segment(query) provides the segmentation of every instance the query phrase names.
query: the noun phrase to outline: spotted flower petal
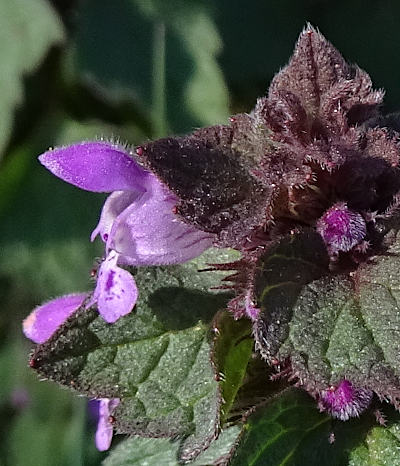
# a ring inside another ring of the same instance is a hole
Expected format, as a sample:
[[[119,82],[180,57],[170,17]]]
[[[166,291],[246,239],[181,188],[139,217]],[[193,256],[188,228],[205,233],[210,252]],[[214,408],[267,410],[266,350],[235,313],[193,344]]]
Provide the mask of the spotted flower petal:
[[[23,331],[26,337],[27,337],[36,343],[43,343],[49,339],[62,323],[80,307],[87,296],[86,292],[79,294],[71,294],[57,298],[42,305],[34,309],[30,314],[23,322]]]
[[[99,403],[98,414],[98,421],[97,428],[95,436],[95,440],[96,446],[99,451],[105,451],[109,449],[111,444],[113,433],[113,427],[110,421],[110,417],[115,408],[116,408],[121,401],[117,398],[110,399],[106,398],[98,399]]]
[[[97,284],[90,304],[97,302],[98,311],[107,323],[113,323],[121,317],[131,312],[136,302],[138,295],[138,290],[135,282],[131,274],[127,271],[117,266],[119,256],[115,251],[111,251],[101,265],[99,269]]]
[[[139,166],[129,154],[118,146],[99,141],[100,142],[85,142],[50,150],[39,157],[41,163],[56,176],[67,182],[85,190],[97,192],[109,192],[121,190],[140,191],[145,191],[145,187],[149,173]]]

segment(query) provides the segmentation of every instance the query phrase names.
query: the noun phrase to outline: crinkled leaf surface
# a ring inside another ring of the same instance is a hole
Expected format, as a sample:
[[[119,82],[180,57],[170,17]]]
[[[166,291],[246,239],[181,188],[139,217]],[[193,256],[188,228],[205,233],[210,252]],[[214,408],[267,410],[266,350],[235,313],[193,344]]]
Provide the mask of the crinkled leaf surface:
[[[25,74],[34,70],[40,63],[50,46],[60,42],[63,37],[63,29],[59,19],[47,0],[12,0],[0,0],[0,41],[2,45],[0,53],[1,64],[0,79],[1,94],[0,99],[0,112],[2,116],[0,123],[0,154],[8,142],[12,127],[14,112],[23,99],[23,78]]]
[[[399,253],[399,239],[398,234],[387,255],[373,258],[370,262],[348,276],[326,276],[304,286],[301,291],[274,299],[268,279],[264,283],[265,287],[261,294],[263,310],[259,321],[256,326],[257,338],[264,357],[281,359],[290,358],[293,372],[310,388],[322,389],[345,378],[360,386],[365,386],[398,406],[400,394],[400,360],[399,356],[400,312],[398,303],[400,282],[398,272],[400,262]]]
[[[371,466],[380,465],[400,466],[400,423],[396,423],[386,428],[384,427],[375,427],[370,431],[362,445],[359,446],[351,452],[350,457],[349,466]]]
[[[179,443],[171,441],[167,439],[160,439],[135,437],[126,440],[117,446],[106,459],[103,463],[103,466],[179,466],[180,463],[178,457],[179,447]],[[201,454],[190,464],[194,466],[207,466],[221,463],[229,453],[240,432],[239,426],[233,426],[223,431],[217,440],[213,441],[208,449]]]
[[[233,253],[221,250],[209,250],[196,260],[181,266],[150,268],[140,268],[136,275],[140,296],[134,312],[112,325],[106,324],[95,310],[88,311],[80,310],[45,344],[37,347],[33,357],[33,363],[39,373],[53,380],[93,397],[121,398],[122,402],[113,414],[117,431],[152,437],[188,436],[181,446],[182,459],[189,459],[204,450],[217,435],[219,424],[220,394],[209,356],[210,349],[209,322],[217,310],[225,306],[227,297],[225,293],[208,292],[209,288],[218,284],[222,274],[215,272],[197,272],[211,262],[227,261]]]
[[[263,407],[250,416],[243,427],[242,434],[237,447],[229,464],[233,466],[276,466],[280,465],[291,466],[305,465],[310,466],[336,466],[347,464],[349,450],[361,440],[373,422],[373,416],[365,417],[361,420],[354,420],[333,424],[329,416],[319,413],[313,399],[301,390],[290,388],[273,398]],[[335,441],[331,444],[328,440],[334,436]]]
[[[285,238],[260,259],[255,282],[255,291],[261,312],[255,324],[255,334],[257,343],[264,357],[271,359],[275,356],[282,343],[284,336],[288,334],[290,322],[293,315],[293,307],[304,284],[318,278],[327,271],[328,259],[321,237],[315,232],[310,231]]]

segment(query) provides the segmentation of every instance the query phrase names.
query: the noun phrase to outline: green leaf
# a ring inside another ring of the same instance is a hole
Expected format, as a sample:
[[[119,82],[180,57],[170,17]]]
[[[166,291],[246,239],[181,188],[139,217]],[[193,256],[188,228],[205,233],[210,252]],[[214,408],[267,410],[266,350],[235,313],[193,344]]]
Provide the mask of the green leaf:
[[[257,344],[263,356],[272,362],[289,333],[291,320],[294,315],[293,307],[303,286],[326,273],[328,264],[328,257],[321,237],[311,230],[294,236],[286,237],[264,256],[260,260],[255,280],[255,292],[261,312],[255,326],[255,335]]]
[[[0,55],[1,64],[0,83],[1,92],[0,101],[0,112],[2,116],[0,122],[0,155],[8,142],[12,130],[14,113],[17,107],[23,101],[23,79],[26,74],[33,71],[40,63],[51,46],[60,42],[63,38],[63,30],[61,22],[53,9],[46,0],[15,0],[11,2],[7,0],[0,0],[0,40],[3,45]]]
[[[193,0],[175,0],[168,2],[153,0],[144,2],[139,0],[117,0],[111,4],[106,0],[92,0],[82,3],[78,17],[77,32],[72,52],[72,62],[79,79],[87,83],[113,102],[134,102],[140,113],[156,124],[158,133],[162,127],[155,111],[164,113],[164,104],[160,100],[160,89],[165,89],[167,121],[173,132],[182,132],[190,130],[194,127],[212,124],[226,120],[228,116],[228,95],[224,80],[217,61],[217,56],[221,49],[221,42],[210,11],[204,3]],[[155,47],[157,42],[165,48],[165,69],[159,47]],[[165,39],[160,40],[160,32],[165,26]]]
[[[46,343],[36,349],[32,362],[40,374],[93,397],[121,398],[121,403],[113,414],[117,431],[145,436],[187,436],[181,447],[182,459],[188,460],[204,450],[217,435],[219,427],[220,396],[209,357],[210,347],[209,328],[207,324],[218,310],[226,306],[226,293],[209,292],[209,287],[217,285],[224,272],[197,272],[209,263],[231,260],[234,252],[219,250],[209,250],[195,261],[179,266],[148,268],[140,268],[135,276],[140,292],[140,296],[134,312],[110,326],[95,311],[80,310]]]
[[[290,357],[292,373],[296,376],[310,389],[323,390],[345,378],[355,384],[372,390],[398,407],[400,398],[400,362],[398,355],[400,350],[399,341],[400,334],[399,285],[398,271],[400,263],[398,252],[399,242],[397,238],[386,256],[378,256],[349,275],[334,276],[328,275],[304,286],[300,291],[298,285],[292,294],[274,296],[271,292],[272,287],[266,279],[265,289],[261,293],[263,310],[259,321],[256,326],[257,338],[262,354],[271,361],[274,357],[280,361]]]
[[[126,440],[120,443],[103,462],[103,466],[178,466],[181,464],[178,458],[179,446],[179,442],[173,442],[167,439],[163,439],[134,437]],[[205,451],[194,461],[190,463],[193,466],[208,466],[216,464],[220,464],[229,453],[240,432],[240,427],[234,426],[223,431],[217,440],[213,441],[209,448]]]
[[[134,437],[121,442],[102,463],[103,466],[157,466],[161,465],[170,466],[179,466],[178,459],[179,442],[172,442],[168,439],[158,438],[148,438]]]
[[[283,465],[288,466],[306,465],[311,466],[339,466],[347,464],[349,450],[359,443],[373,422],[373,417],[342,422],[333,425],[330,417],[319,413],[314,400],[304,392],[298,389],[290,388],[271,400],[263,407],[250,416],[243,426],[241,438],[229,466],[279,466]]]
[[[246,370],[251,357],[254,343],[251,334],[251,327],[249,319],[243,319],[235,321],[230,313],[224,312],[220,312],[213,321],[213,330],[215,334],[212,356],[215,368],[217,380],[220,380],[220,385],[222,400],[222,424],[227,420],[239,389],[243,382],[246,374]],[[263,368],[266,370],[265,363]]]
[[[351,452],[349,466],[382,466],[386,465],[395,466],[400,466],[400,423],[396,423],[388,427],[375,427],[369,432],[363,444],[359,446]]]

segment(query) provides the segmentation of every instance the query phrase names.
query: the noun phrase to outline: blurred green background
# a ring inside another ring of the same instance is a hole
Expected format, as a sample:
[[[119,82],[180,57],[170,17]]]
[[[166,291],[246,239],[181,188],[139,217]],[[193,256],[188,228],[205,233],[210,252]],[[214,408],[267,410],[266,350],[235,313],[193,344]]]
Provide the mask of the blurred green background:
[[[0,0],[0,299],[0,466],[53,466],[99,465],[104,455],[96,451],[93,444],[94,425],[87,412],[85,400],[46,382],[39,382],[26,366],[31,344],[21,335],[21,321],[38,303],[64,293],[91,289],[89,273],[94,259],[102,254],[101,244],[89,242],[90,233],[96,224],[104,196],[80,191],[52,177],[37,161],[37,155],[51,146],[103,137],[134,143],[172,133],[185,133],[199,126],[226,122],[230,113],[251,110],[257,97],[265,93],[274,74],[287,62],[299,33],[307,21],[318,27],[350,61],[369,71],[376,87],[387,89],[385,110],[392,111],[400,106],[400,2],[379,0],[284,0],[244,2],[237,0]]]

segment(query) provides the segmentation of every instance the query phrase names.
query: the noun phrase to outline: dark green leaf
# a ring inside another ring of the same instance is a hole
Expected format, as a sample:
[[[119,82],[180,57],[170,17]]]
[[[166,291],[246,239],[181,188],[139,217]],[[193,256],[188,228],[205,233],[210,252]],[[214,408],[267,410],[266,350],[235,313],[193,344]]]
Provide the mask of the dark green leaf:
[[[181,447],[182,459],[189,459],[201,452],[217,436],[219,425],[220,395],[209,357],[210,348],[208,324],[214,314],[226,304],[227,294],[208,291],[211,286],[217,285],[223,273],[213,272],[197,272],[211,262],[229,261],[230,253],[222,250],[209,250],[195,261],[179,266],[139,269],[135,277],[140,291],[140,297],[134,312],[111,325],[105,323],[96,311],[78,311],[55,335],[50,341],[36,349],[33,359],[35,367],[42,375],[93,397],[121,398],[122,402],[113,414],[118,432],[138,434],[145,436],[187,436]]]
[[[349,276],[327,276],[304,286],[300,292],[298,284],[289,283],[283,287],[286,291],[292,288],[293,292],[270,294],[274,289],[267,279],[261,297],[263,310],[257,326],[257,337],[262,353],[271,361],[274,357],[281,361],[290,357],[292,373],[300,378],[308,388],[321,390],[346,378],[357,385],[365,387],[390,400],[395,406],[399,406],[400,390],[400,364],[399,359],[400,315],[398,301],[400,297],[398,293],[399,285],[398,270],[400,262],[398,254],[399,244],[397,240],[389,250],[387,256],[376,257]]]
[[[265,257],[261,258],[255,284],[255,291],[261,311],[258,320],[255,325],[255,334],[257,343],[263,356],[271,360],[275,357],[282,344],[289,332],[291,319],[294,314],[293,307],[303,286],[327,272],[328,258],[325,247],[321,238],[318,234],[310,230],[304,233],[284,238],[279,244],[266,253]]]
[[[174,0],[170,2],[130,0],[119,0],[111,4],[106,0],[93,0],[83,3],[80,11],[76,39],[73,49],[73,54],[76,72],[84,80],[114,102],[133,101],[141,113],[151,119],[154,109],[159,107],[159,89],[153,85],[160,72],[154,64],[156,50],[153,43],[158,37],[160,25],[166,27],[166,59],[165,94],[167,110],[167,119],[173,132],[183,132],[197,126],[224,121],[228,116],[228,96],[223,77],[216,60],[221,47],[220,39],[209,10],[202,2]]]
[[[250,416],[244,425],[239,443],[229,466],[298,466],[302,465],[313,466],[341,466],[347,464],[348,451],[362,439],[373,421],[372,417],[333,424],[330,417],[318,412],[314,400],[303,391],[291,388],[272,399],[263,407]]]

